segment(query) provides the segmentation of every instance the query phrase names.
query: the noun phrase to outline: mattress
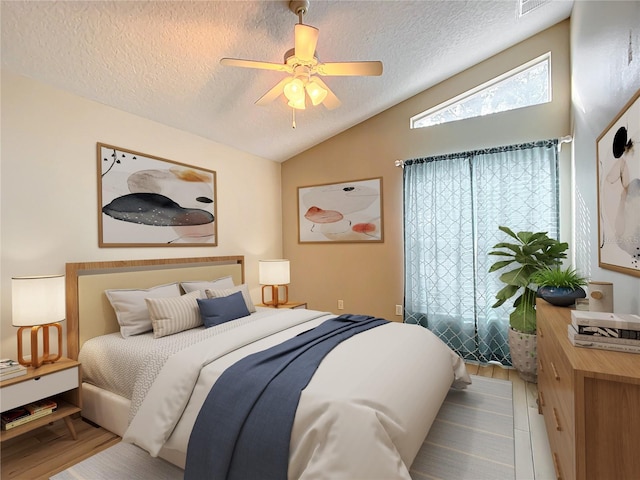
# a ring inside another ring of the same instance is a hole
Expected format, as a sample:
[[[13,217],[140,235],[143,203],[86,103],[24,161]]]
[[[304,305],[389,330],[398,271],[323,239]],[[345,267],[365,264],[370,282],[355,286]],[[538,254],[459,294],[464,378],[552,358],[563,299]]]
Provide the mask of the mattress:
[[[118,332],[89,339],[83,345],[78,356],[82,366],[83,381],[97,387],[131,400],[138,394],[135,387],[138,376],[143,368],[154,365],[157,373],[171,355],[199,342],[241,326],[276,315],[278,311],[274,309],[257,307],[257,311],[251,315],[207,329],[200,327],[159,338],[154,338],[152,332],[125,338]]]

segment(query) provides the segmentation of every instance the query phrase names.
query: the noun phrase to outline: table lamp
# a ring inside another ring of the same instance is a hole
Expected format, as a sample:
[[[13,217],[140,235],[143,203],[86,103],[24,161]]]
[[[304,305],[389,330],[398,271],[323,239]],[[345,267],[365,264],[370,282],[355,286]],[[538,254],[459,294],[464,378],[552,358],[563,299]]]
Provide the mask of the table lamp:
[[[62,329],[59,323],[65,319],[65,275],[17,277],[12,278],[12,326],[19,327],[18,334],[18,362],[23,365],[37,368],[44,363],[53,363],[61,357],[62,347]],[[23,357],[23,332],[26,328],[31,330],[31,358],[27,362]],[[49,354],[49,327],[55,327],[58,331],[58,351],[56,355]],[[43,355],[39,358],[38,334],[41,329],[43,340]]]
[[[281,259],[273,260],[259,260],[259,282],[262,286],[262,304],[277,308],[279,305],[288,303],[288,285],[290,282],[290,267],[289,260]],[[271,286],[271,301],[265,301],[265,290]],[[284,286],[284,302],[280,302],[279,293],[279,287]]]

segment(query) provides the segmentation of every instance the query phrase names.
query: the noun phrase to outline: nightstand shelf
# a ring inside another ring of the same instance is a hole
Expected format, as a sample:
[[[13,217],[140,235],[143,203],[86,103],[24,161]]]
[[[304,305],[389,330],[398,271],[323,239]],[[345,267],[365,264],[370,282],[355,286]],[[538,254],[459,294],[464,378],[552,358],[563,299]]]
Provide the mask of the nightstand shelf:
[[[260,304],[256,306],[272,308],[289,309],[306,309],[307,307],[307,303],[305,302],[286,302],[288,303],[283,303],[278,305],[277,307],[273,307],[272,305]]]
[[[72,437],[76,440],[76,434],[70,416],[81,411],[80,384],[80,363],[63,357],[55,363],[43,365],[36,369],[29,367],[26,375],[13,378],[0,383],[0,393],[2,397],[2,412],[28,403],[47,398],[54,398],[58,404],[58,408],[53,413],[8,430],[0,430],[0,442],[10,439],[58,420],[63,419]]]

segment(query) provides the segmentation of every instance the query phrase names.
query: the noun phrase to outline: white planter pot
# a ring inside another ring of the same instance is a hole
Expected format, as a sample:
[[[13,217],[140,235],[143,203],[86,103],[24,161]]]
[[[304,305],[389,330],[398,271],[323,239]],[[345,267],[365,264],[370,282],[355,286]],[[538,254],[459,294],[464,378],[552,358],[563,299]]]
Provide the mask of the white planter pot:
[[[521,333],[509,328],[508,337],[512,364],[522,379],[528,382],[537,383],[537,338],[536,334],[529,334]]]

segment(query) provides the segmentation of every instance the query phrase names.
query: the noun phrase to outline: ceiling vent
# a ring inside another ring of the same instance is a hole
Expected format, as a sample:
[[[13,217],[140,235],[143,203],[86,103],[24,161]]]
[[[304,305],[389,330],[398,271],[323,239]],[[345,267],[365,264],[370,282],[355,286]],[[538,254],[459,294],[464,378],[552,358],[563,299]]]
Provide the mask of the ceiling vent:
[[[518,16],[519,18],[529,13],[543,5],[549,2],[551,0],[518,0]]]

